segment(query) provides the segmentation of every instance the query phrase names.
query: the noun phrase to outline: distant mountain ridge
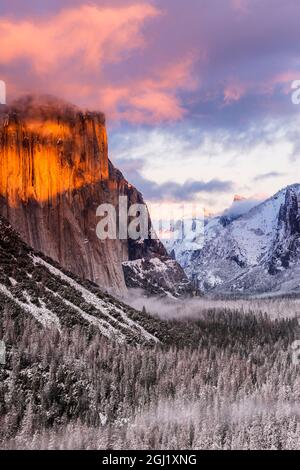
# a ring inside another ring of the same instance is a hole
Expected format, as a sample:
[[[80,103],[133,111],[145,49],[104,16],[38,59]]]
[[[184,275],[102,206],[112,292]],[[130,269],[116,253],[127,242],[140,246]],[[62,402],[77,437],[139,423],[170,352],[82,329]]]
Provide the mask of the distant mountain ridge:
[[[191,233],[188,242],[183,240],[167,247],[170,251],[174,250],[177,260],[183,267],[188,275],[204,292],[244,294],[285,293],[300,293],[300,184],[294,184],[283,189],[272,197],[252,208],[244,214],[233,218],[216,217],[209,220],[205,226],[203,235],[192,241],[196,247],[192,250],[188,249],[191,242]]]

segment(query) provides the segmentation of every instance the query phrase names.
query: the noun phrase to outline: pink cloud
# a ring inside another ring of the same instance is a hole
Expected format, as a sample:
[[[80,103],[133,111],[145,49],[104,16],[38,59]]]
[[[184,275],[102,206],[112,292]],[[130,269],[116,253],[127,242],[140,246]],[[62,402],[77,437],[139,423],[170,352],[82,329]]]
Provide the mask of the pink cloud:
[[[291,83],[299,77],[299,73],[296,71],[290,70],[283,72],[272,75],[265,79],[259,82],[249,81],[244,81],[244,82],[235,80],[229,81],[225,86],[223,92],[223,97],[225,105],[228,105],[238,101],[249,93],[265,95],[271,95],[275,92],[277,87],[280,86],[285,94],[291,93]]]
[[[187,59],[174,63],[166,64],[162,70],[154,71],[152,78],[137,78],[128,82],[120,87],[116,86],[109,86],[103,89],[100,93],[99,99],[104,110],[107,110],[109,116],[115,119],[125,119],[131,122],[148,122],[173,121],[180,120],[185,114],[185,110],[177,94],[178,90],[195,90],[198,85],[198,81],[192,77],[192,69],[195,57],[191,55]]]
[[[283,89],[284,93],[289,94],[291,93],[291,85],[293,81],[299,79],[299,72],[297,71],[287,70],[289,71],[282,72],[274,75],[266,85],[265,91],[271,93],[274,91],[275,87],[279,85],[283,87]]]
[[[93,101],[93,106],[99,108],[105,112],[109,120],[125,120],[132,123],[158,123],[164,121],[176,121],[182,119],[186,111],[177,93],[181,90],[196,90],[200,82],[193,77],[193,68],[195,56],[190,54],[186,59],[171,63],[166,63],[163,68],[158,67],[151,69],[152,76],[150,77],[144,75],[132,77],[132,76],[119,82],[115,82],[103,77],[95,88],[95,84],[89,85],[84,85],[70,81],[66,83],[64,81],[60,88],[61,93],[71,101],[73,95],[82,102]]]
[[[245,94],[247,90],[247,84],[236,81],[232,81],[226,85],[224,89],[224,102],[226,105],[240,100]]]
[[[245,14],[249,12],[249,5],[248,0],[231,0],[231,2],[233,9],[240,13]]]
[[[138,4],[115,8],[102,8],[91,5],[83,5],[78,8],[64,10],[46,21],[39,19],[13,21],[5,18],[0,20],[0,32],[1,48],[0,63],[5,64],[15,60],[28,59],[39,73],[47,73],[48,69],[58,68],[67,61],[73,60],[80,61],[82,66],[93,67],[101,67],[102,62],[109,62],[121,60],[129,51],[144,46],[144,40],[141,32],[141,28],[144,22],[159,15],[159,11],[151,5],[145,4]]]
[[[177,93],[181,90],[194,90],[198,82],[192,78],[192,67],[196,58],[188,52],[185,58],[171,58],[167,61],[156,58],[152,65],[136,73],[127,63],[134,53],[139,54],[148,47],[151,37],[146,41],[143,28],[147,21],[161,17],[161,11],[146,2],[112,7],[100,7],[89,5],[66,9],[48,19],[35,18],[28,20],[0,19],[0,35],[1,47],[0,64],[13,65],[25,60],[32,66],[32,83],[28,85],[26,91],[31,87],[37,91],[52,93],[72,101],[84,106],[99,108],[105,112],[109,119],[124,119],[131,122],[157,122],[181,119],[186,112]],[[107,67],[119,63],[124,71],[121,76],[109,73]]]
[[[19,0],[21,10],[13,16],[0,18],[0,30],[1,52],[0,56],[1,78],[8,83],[8,101],[20,94],[33,91],[51,93],[85,107],[102,109],[110,119],[142,123],[180,120],[189,113],[193,116],[204,116],[216,107],[226,113],[229,106],[239,107],[239,102],[248,96],[259,95],[267,99],[261,100],[263,109],[267,100],[273,101],[283,93],[290,93],[290,81],[299,77],[290,70],[296,67],[296,51],[298,32],[295,18],[299,9],[297,5],[269,10],[263,1],[255,0],[211,0],[210,6],[203,9],[201,0],[191,0],[191,8],[186,8],[180,0],[165,0],[161,2],[150,0],[94,0],[95,4],[88,4],[88,0],[64,0],[52,2],[45,1],[45,16],[36,16],[37,7],[32,7],[30,17]],[[55,6],[58,2],[63,9],[55,13]],[[267,19],[266,23],[257,20],[257,16]],[[278,5],[287,5],[283,0],[277,0]]]

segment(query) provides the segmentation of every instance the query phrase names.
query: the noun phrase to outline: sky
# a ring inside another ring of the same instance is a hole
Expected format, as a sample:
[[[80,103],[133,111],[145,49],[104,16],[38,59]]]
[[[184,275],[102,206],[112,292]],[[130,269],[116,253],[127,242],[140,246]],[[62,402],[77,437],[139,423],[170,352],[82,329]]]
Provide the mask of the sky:
[[[105,112],[109,137],[110,157],[130,182],[136,185],[149,204],[169,203],[174,205],[194,203],[213,213],[221,212],[231,205],[235,193],[251,201],[260,201],[289,184],[300,182],[300,106],[292,103],[292,82],[300,79],[300,0],[97,0],[90,2],[83,0],[0,0],[0,80],[6,81],[8,102],[25,93],[50,93],[82,107]]]

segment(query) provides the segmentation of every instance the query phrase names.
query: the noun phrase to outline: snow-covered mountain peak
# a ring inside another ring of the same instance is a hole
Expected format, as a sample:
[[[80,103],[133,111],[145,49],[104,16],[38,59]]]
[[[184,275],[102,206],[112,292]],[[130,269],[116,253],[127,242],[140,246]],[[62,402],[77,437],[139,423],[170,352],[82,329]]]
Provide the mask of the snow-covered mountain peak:
[[[279,191],[273,196],[255,206],[245,213],[235,218],[214,217],[205,224],[202,244],[198,250],[188,250],[188,244],[184,239],[176,243],[175,255],[190,277],[204,290],[213,290],[231,292],[262,292],[281,289],[292,291],[300,289],[300,256],[299,251],[300,221],[300,184],[293,184]],[[291,282],[291,269],[295,275],[295,282]]]

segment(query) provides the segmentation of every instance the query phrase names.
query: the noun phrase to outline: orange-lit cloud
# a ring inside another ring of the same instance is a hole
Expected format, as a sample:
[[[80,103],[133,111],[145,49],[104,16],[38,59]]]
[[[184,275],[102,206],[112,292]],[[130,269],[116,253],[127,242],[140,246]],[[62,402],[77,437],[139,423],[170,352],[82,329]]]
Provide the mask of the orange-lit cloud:
[[[180,119],[184,116],[185,111],[176,92],[181,89],[188,89],[192,90],[196,88],[198,83],[192,76],[192,69],[194,57],[191,56],[186,59],[177,63],[171,64],[166,64],[165,68],[153,73],[153,78],[145,78],[137,79],[120,87],[115,87],[109,86],[103,89],[100,93],[99,99],[105,109],[112,118],[117,119],[125,118],[128,122],[157,122],[167,120],[175,121]]]
[[[33,1],[11,0],[12,4],[18,4],[19,8],[11,6],[8,0],[1,3],[0,32],[1,52],[0,56],[1,78],[7,82],[8,103],[21,94],[33,92],[57,95],[82,107],[97,108],[105,112],[109,120],[124,120],[136,123],[158,123],[185,118],[203,119],[205,123],[224,122],[247,114],[247,118],[272,110],[279,112],[284,108],[282,94],[290,92],[290,82],[298,78],[299,35],[297,19],[300,13],[300,5],[298,0],[273,0],[277,7],[271,8],[258,0],[189,0],[189,8],[180,0],[93,0],[93,5],[87,0],[44,0],[42,9]],[[253,103],[251,115],[244,110],[254,96],[264,98]],[[232,107],[237,111],[232,115]]]
[[[177,91],[195,89],[197,83],[192,77],[192,68],[195,58],[190,52],[184,57],[172,58],[162,64],[155,60],[152,66],[138,74],[132,69],[125,69],[125,75],[111,77],[104,68],[109,65],[126,63],[135,50],[137,54],[148,47],[151,37],[146,41],[143,29],[144,22],[161,17],[160,11],[152,5],[145,3],[137,3],[132,5],[109,7],[100,7],[89,5],[66,9],[46,20],[38,18],[24,20],[0,19],[0,35],[1,47],[0,64],[11,65],[25,60],[32,66],[34,74],[31,87],[36,83],[45,92],[57,95],[81,105],[100,109],[106,113],[109,119],[124,119],[131,122],[159,122],[167,120],[175,121],[182,118],[185,112]]]
[[[102,8],[91,5],[83,5],[78,8],[64,10],[46,21],[38,18],[27,20],[10,20],[5,18],[0,20],[0,30],[1,48],[0,63],[4,64],[21,59],[28,59],[38,72],[42,73],[54,68],[58,68],[62,64],[74,59],[80,62],[82,67],[99,67],[104,62],[121,60],[130,50],[144,46],[144,40],[141,32],[141,28],[145,21],[159,15],[159,10],[148,4],[138,4],[115,8]]]

